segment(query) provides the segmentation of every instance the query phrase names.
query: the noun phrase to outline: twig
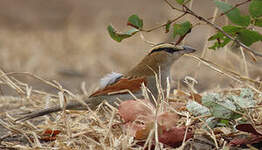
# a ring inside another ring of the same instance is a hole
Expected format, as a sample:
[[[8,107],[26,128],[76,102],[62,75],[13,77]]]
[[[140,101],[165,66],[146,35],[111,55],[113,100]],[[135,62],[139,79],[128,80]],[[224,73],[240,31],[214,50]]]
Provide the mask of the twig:
[[[205,18],[201,16],[198,15],[186,6],[184,4],[183,6],[184,8],[187,13],[195,17],[201,21],[205,22],[213,27],[217,30],[221,32],[224,35],[230,39],[235,42],[239,45],[246,49],[248,51],[252,52],[254,55],[262,57],[262,54],[260,53],[254,52],[256,51],[252,49],[244,44],[238,40],[234,38],[227,33],[220,27],[214,23],[212,23]]]
[[[186,36],[187,35],[191,32],[191,28],[189,31],[182,36],[180,36],[180,37],[175,44],[176,45],[180,44],[182,42],[183,45],[184,41],[184,40]]]
[[[146,29],[148,30],[144,29],[142,31],[146,32],[150,32],[154,30],[158,29],[167,25],[168,24],[170,24],[178,20],[187,14],[187,13],[184,12],[184,13],[172,20],[164,24],[154,27],[150,29]]]
[[[181,10],[173,6],[168,0],[164,0],[172,9],[182,12],[184,12],[184,10]]]
[[[224,35],[244,48],[245,48],[245,50],[249,51],[255,55],[258,56],[262,57],[262,54],[257,52],[244,44],[238,40],[234,38],[227,33],[219,26],[214,23],[211,22],[207,19],[203,17],[198,15],[185,5],[181,5],[183,6],[183,10],[182,11],[179,9],[173,6],[168,0],[164,0],[172,9],[177,10],[181,12],[183,12],[187,14],[189,14],[195,17],[199,20],[204,22],[213,27],[217,30],[221,32]]]
[[[225,12],[221,13],[218,17],[219,17],[223,16],[227,14],[234,9],[242,5],[247,4],[245,3],[252,1],[250,0],[246,0],[246,1],[239,3],[234,6],[230,9]],[[209,20],[210,20],[214,18],[213,16],[208,18],[206,19]]]
[[[188,32],[188,33],[185,34],[183,38],[183,35],[181,38],[180,36],[181,44],[184,45],[186,40],[186,35],[190,33],[192,29],[192,26],[191,28]],[[194,2],[194,0],[189,0],[184,3],[185,4],[189,2],[188,6],[191,10]],[[188,16],[184,17],[187,19],[188,19]],[[179,41],[176,42],[179,43]],[[181,41],[181,39],[182,39],[182,40]]]

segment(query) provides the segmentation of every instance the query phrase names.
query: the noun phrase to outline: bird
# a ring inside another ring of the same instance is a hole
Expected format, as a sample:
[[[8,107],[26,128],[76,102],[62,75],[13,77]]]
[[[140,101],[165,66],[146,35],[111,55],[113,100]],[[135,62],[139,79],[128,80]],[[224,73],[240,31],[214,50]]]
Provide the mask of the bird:
[[[196,51],[193,47],[187,46],[176,45],[172,43],[162,43],[154,46],[150,49],[148,54],[135,66],[130,70],[123,74],[114,72],[108,75],[101,79],[100,84],[100,88],[82,101],[89,106],[88,107],[82,104],[78,101],[69,101],[66,105],[64,109],[69,110],[87,110],[89,109],[94,110],[100,104],[104,101],[116,107],[116,103],[119,99],[123,101],[133,99],[135,98],[129,93],[131,92],[139,99],[144,98],[141,88],[143,83],[150,91],[155,98],[159,95],[157,85],[156,74],[161,75],[160,84],[163,89],[166,89],[167,83],[167,79],[170,75],[170,71],[172,64],[182,56],[188,53],[192,53]],[[24,121],[52,113],[62,111],[63,109],[60,105],[56,105],[51,107],[34,111],[19,118],[14,121]]]

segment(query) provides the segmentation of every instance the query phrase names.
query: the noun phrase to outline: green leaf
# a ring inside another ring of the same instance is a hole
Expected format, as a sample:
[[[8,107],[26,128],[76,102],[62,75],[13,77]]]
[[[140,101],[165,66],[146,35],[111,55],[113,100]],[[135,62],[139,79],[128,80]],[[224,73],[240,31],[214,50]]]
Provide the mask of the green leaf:
[[[251,15],[251,16],[255,18],[258,17],[262,16],[262,0],[252,0],[250,4],[249,5],[249,12]]]
[[[143,20],[141,19],[136,15],[133,15],[129,17],[128,20],[127,25],[128,25],[140,30],[141,29],[143,28]]]
[[[254,100],[252,99],[245,98],[233,95],[229,95],[228,98],[229,99],[233,101],[233,103],[234,101],[239,110],[249,108],[255,107],[255,103],[256,104]]]
[[[228,25],[230,26],[224,26],[222,29],[227,33],[234,37],[236,37],[239,41],[248,46],[252,45],[254,43],[262,40],[262,36],[259,32],[246,29],[242,27],[232,26]],[[212,36],[208,39],[209,41],[216,40],[217,40],[209,49],[215,49],[223,47],[231,41],[230,39],[225,36],[220,32],[218,32],[218,33]]]
[[[235,109],[236,109],[234,104],[232,102],[228,101],[226,103],[226,101],[224,102],[222,104],[222,102],[218,104],[214,104],[210,109],[210,111],[213,115],[214,117],[219,118],[227,119],[231,119],[234,114]]]
[[[215,50],[222,47],[223,47],[228,44],[231,40],[222,33],[220,32],[216,33],[216,34],[212,36],[208,39],[209,41],[216,40],[216,42],[210,47],[208,48],[211,49]],[[227,33],[234,37],[238,35],[238,34],[243,28],[244,27],[240,27],[230,25],[226,26],[222,27],[222,29]]]
[[[245,110],[248,108],[252,108],[256,106],[257,101],[255,100],[254,99],[254,94],[252,90],[248,88],[243,88],[242,87],[241,92],[239,96],[233,95],[229,95],[226,97],[227,99],[232,101],[233,102],[234,102],[237,107],[238,110],[243,112]]]
[[[248,98],[250,100],[254,100],[254,95],[253,91],[249,88],[242,88],[241,90],[240,97],[244,98]]]
[[[181,24],[174,24],[173,29],[174,29],[173,34],[174,39],[177,35],[183,36],[187,34],[187,33],[191,31],[192,25],[189,21],[187,21]]]
[[[210,115],[209,109],[206,107],[194,101],[190,101],[192,100],[188,101],[188,102],[186,106],[187,110],[193,114],[195,116],[206,115]]]
[[[214,101],[218,101],[222,98],[221,97],[219,94],[215,93],[210,93],[208,94],[203,96],[201,100],[202,104],[207,107],[211,107],[213,105]]]
[[[239,9],[237,8],[231,9],[234,7],[224,2],[215,0],[215,3],[218,8],[224,13],[226,13],[226,15],[232,23],[242,26],[248,26],[250,23],[250,17],[248,16],[241,16]]]
[[[218,121],[220,122],[217,123],[217,126],[228,126],[230,122],[229,121],[229,120],[222,119]]]
[[[262,18],[258,19],[255,19],[255,21],[254,25],[260,27],[262,27]]]
[[[255,31],[253,31],[246,29],[241,29],[241,30],[238,34],[237,38],[244,44],[248,46],[249,46],[258,41],[262,40],[262,36],[259,32]]]
[[[228,44],[228,43],[232,40],[224,36],[223,38],[217,39],[218,40],[214,43],[215,44],[208,48],[210,49],[217,50],[215,49],[221,48]]]
[[[242,99],[237,99],[237,102],[236,103],[243,108],[251,108],[256,106],[257,102],[254,98],[254,94],[252,90],[248,88],[243,88],[242,90],[241,88],[240,98]]]
[[[238,33],[241,29],[244,29],[242,27],[232,26],[233,25],[229,25],[227,26],[223,26],[222,28],[224,31],[232,36],[235,36],[237,32]]]
[[[225,36],[220,32],[219,32],[214,35],[210,37],[209,37],[208,41],[217,40],[217,39],[221,39]]]
[[[177,3],[182,5],[183,4],[185,0],[176,0]]]
[[[210,47],[208,48],[211,49],[215,50],[222,47],[223,47],[228,44],[231,40],[232,39],[227,38],[229,37],[224,36],[224,34],[220,32],[218,32],[218,33],[212,36],[207,40],[210,41],[216,40],[216,42]],[[229,31],[230,33],[230,30]]]
[[[165,26],[165,33],[168,33],[170,29],[171,21],[169,19],[167,23]]]
[[[115,30],[112,25],[109,25],[107,28],[108,31],[111,38],[116,41],[119,42],[123,41],[122,40],[130,37],[139,31],[138,29],[133,28],[125,33],[120,33]]]
[[[215,93],[210,93],[204,96],[203,96],[201,100],[203,105],[209,108],[210,112],[214,117],[224,119],[231,119],[234,115],[235,114],[234,111],[236,110],[236,106],[229,100],[221,98],[221,96],[219,94]]]
[[[220,47],[223,47],[228,44],[228,43],[232,40],[226,37],[224,37],[223,42],[220,43]]]

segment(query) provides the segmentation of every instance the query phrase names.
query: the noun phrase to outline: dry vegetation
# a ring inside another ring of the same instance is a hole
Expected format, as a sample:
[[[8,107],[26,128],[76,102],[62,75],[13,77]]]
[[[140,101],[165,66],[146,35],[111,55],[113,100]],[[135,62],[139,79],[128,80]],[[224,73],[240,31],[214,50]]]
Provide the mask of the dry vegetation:
[[[65,111],[51,116],[38,118],[33,121],[14,123],[14,118],[20,114],[63,102],[64,100],[77,99],[81,100],[84,95],[88,95],[96,87],[95,83],[105,74],[112,71],[123,72],[133,65],[146,54],[150,46],[145,44],[138,35],[119,44],[111,40],[106,31],[106,26],[112,22],[117,25],[125,23],[127,17],[131,14],[136,13],[143,17],[148,27],[164,22],[175,13],[168,9],[164,2],[148,0],[143,1],[135,0],[130,3],[119,0],[110,2],[104,1],[88,1],[80,0],[74,1],[66,0],[54,2],[50,0],[31,0],[27,1],[21,0],[10,1],[2,0],[0,10],[0,115],[0,148],[12,149],[27,149],[31,148],[56,149],[115,149],[143,149],[139,142],[125,132],[118,110],[102,106],[93,112],[77,111]],[[203,25],[190,33],[184,43],[200,50],[194,56],[190,55],[185,56],[173,66],[172,74],[173,80],[171,84],[172,89],[179,86],[185,93],[196,92],[201,93],[211,91],[225,93],[239,93],[239,88],[250,87],[256,95],[260,95],[261,57],[254,61],[248,55],[244,56],[228,47],[217,51],[201,51],[208,46],[207,37],[215,31]],[[208,0],[204,0],[193,5],[193,9],[205,17],[213,16],[214,5]],[[173,40],[161,31],[145,34],[145,38],[156,43]],[[62,131],[53,142],[43,142],[46,137],[42,133],[48,129]],[[223,141],[216,141],[222,143],[213,143],[213,140],[220,137],[215,136],[213,132],[208,133],[200,129],[198,135],[209,134],[212,148],[223,145]],[[199,119],[188,114],[182,116],[178,122],[191,123]],[[195,86],[183,83],[185,76],[191,76],[199,82]],[[260,111],[255,109],[253,113],[258,116],[248,115],[257,122],[261,122]],[[160,148],[164,145],[152,141],[153,134],[144,141]],[[187,99],[181,98],[175,93],[169,97],[186,104]],[[174,112],[174,110],[161,101],[160,105],[170,112]],[[225,18],[217,18],[217,24],[223,24]],[[257,49],[262,46],[260,42],[252,46]],[[195,128],[204,123],[201,119]],[[199,59],[199,55],[203,55],[205,59]],[[257,96],[257,101],[261,102],[261,97]],[[242,11],[246,10],[245,6],[241,6]],[[194,21],[193,17],[186,18]],[[187,148],[186,143],[182,147]]]

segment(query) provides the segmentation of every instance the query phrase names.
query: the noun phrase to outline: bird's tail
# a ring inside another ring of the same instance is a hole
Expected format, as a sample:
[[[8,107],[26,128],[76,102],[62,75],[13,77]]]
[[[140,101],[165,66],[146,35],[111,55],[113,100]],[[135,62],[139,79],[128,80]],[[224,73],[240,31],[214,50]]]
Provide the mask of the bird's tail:
[[[57,106],[53,106],[55,107],[52,107],[44,109],[37,111],[35,111],[25,115],[25,116],[19,118],[14,121],[24,121],[35,118],[37,117],[46,115],[51,113],[60,111],[62,110],[61,107]]]
[[[83,103],[76,101],[71,101],[67,104],[65,109],[68,110],[86,110],[90,109],[93,110],[100,104],[105,100],[110,104],[113,106],[115,106],[114,103],[116,98],[108,96],[101,96],[99,97],[90,97],[86,99],[84,99]],[[62,108],[59,105],[40,110],[34,111],[19,118],[14,121],[24,121],[35,118],[37,117],[46,115],[52,113],[62,111]],[[123,99],[127,99],[126,97],[122,97]],[[119,98],[121,98],[120,96]],[[84,103],[86,104],[83,104]]]
[[[54,106],[49,108],[43,109],[36,111],[30,113],[25,115],[24,116],[17,119],[14,121],[24,121],[35,118],[37,117],[46,115],[52,113],[62,111],[62,108],[61,107],[57,105],[58,106]],[[68,110],[84,110],[88,108],[84,107],[83,106],[83,105],[77,102],[72,102],[68,104],[65,109]]]

